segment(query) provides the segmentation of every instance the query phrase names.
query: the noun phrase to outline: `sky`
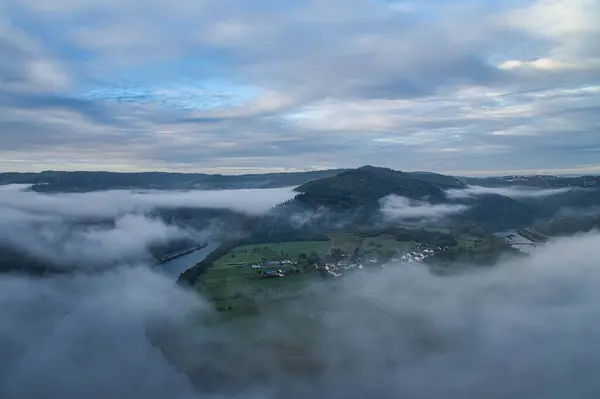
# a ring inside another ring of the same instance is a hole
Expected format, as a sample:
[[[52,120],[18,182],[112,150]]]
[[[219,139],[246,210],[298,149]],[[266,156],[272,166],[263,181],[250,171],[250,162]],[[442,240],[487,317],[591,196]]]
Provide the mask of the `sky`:
[[[405,170],[426,170],[465,175],[524,173],[600,173],[600,23],[600,0],[472,0],[468,1],[312,0],[182,0],[176,3],[164,0],[53,0],[11,0],[0,3],[0,171],[83,170],[204,172],[229,174],[311,170],[371,164]]]

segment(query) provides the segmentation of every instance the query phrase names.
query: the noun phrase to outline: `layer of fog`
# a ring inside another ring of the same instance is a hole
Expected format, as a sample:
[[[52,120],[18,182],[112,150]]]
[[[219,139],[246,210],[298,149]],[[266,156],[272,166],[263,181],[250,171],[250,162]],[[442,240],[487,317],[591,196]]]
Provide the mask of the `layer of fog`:
[[[12,209],[2,209],[0,213],[0,245],[14,249],[33,258],[49,262],[58,267],[90,268],[125,263],[132,264],[150,260],[150,248],[156,245],[164,245],[177,240],[187,240],[195,242],[202,242],[211,234],[208,229],[198,230],[176,226],[144,215],[130,214],[117,218],[113,223],[86,225],[67,223],[60,217],[44,215],[34,215]]]
[[[228,209],[238,212],[255,215],[266,213],[276,205],[292,198],[296,195],[292,188],[228,190],[155,191],[142,191],[114,190],[84,193],[52,194],[39,193],[26,190],[27,185],[0,186],[0,207],[9,207],[30,213],[51,214],[58,214],[64,217],[82,218],[87,217],[115,217],[134,212],[146,212],[157,208],[168,209],[191,208]]]
[[[594,343],[600,330],[600,271],[595,260],[600,254],[600,234],[558,240],[542,248],[533,257],[508,261],[494,268],[485,268],[449,277],[433,275],[421,264],[391,264],[379,272],[358,273],[335,281],[334,286],[315,287],[309,296],[288,304],[276,317],[264,316],[253,328],[240,329],[237,325],[225,339],[222,331],[205,330],[202,336],[225,344],[218,357],[202,358],[202,351],[185,346],[188,355],[206,362],[225,374],[230,373],[229,384],[243,381],[249,386],[241,386],[242,397],[333,397],[337,398],[392,397],[427,398],[506,398],[510,397],[593,398],[600,394],[600,383],[595,375],[600,363],[600,351]]]
[[[211,235],[213,225],[208,221],[204,224],[185,228],[149,215],[154,209],[207,208],[221,208],[254,215],[266,213],[275,205],[293,197],[292,188],[203,191],[153,191],[135,192],[122,190],[67,194],[43,194],[27,190],[27,185],[0,186],[0,247],[9,247],[38,259],[61,266],[83,267],[124,263],[132,264],[150,260],[150,248],[181,240],[199,243]]]
[[[466,211],[469,208],[465,205],[455,204],[433,204],[423,201],[412,200],[407,198],[395,195],[391,195],[385,197],[380,200],[380,209],[382,214],[386,220],[423,220],[421,221],[435,220]]]
[[[596,398],[600,393],[596,370],[600,367],[600,349],[594,344],[600,331],[600,272],[596,260],[600,254],[600,234],[558,240],[541,249],[534,257],[512,261],[500,266],[449,277],[432,276],[423,265],[393,264],[379,272],[361,273],[335,281],[336,290],[327,285],[313,287],[314,296],[289,303],[277,317],[264,316],[257,320],[256,328],[224,330],[202,323],[174,337],[188,359],[225,372],[223,388],[239,387],[238,392],[200,397],[291,398],[309,397],[354,398],[374,397],[447,398],[505,398],[509,397]],[[0,397],[25,399],[42,397],[85,398],[179,398],[198,397],[188,380],[151,345],[143,331],[147,323],[159,322],[177,332],[187,311],[210,312],[202,300],[143,268],[112,271],[101,275],[37,279],[3,276],[0,280],[0,339],[3,343],[0,356]],[[226,343],[222,357],[206,351],[212,341]],[[317,334],[312,334],[308,320],[320,320]],[[282,360],[294,345],[300,345],[301,351],[293,352],[292,359]],[[280,340],[292,342],[290,347],[277,345]],[[297,369],[305,361],[312,366]]]
[[[146,339],[145,328],[147,323],[158,320],[176,326],[188,311],[203,305],[197,296],[175,288],[173,282],[144,268],[124,268],[99,275],[81,275],[38,278],[4,275],[0,277],[0,342],[0,397],[7,399],[62,398],[193,398],[192,389],[187,379],[166,362],[161,352]]]
[[[558,188],[548,189],[525,187],[516,186],[510,187],[493,187],[469,186],[468,188],[462,189],[452,189],[447,191],[448,198],[467,198],[473,196],[492,194],[497,194],[517,199],[532,198],[530,199],[543,198],[564,193],[570,191],[574,190],[574,188]]]

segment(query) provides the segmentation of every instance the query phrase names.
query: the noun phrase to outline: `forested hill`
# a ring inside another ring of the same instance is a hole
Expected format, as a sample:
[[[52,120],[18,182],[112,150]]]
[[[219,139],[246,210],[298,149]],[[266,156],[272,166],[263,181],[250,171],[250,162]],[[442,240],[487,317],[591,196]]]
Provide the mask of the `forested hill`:
[[[451,189],[456,189],[465,188],[468,186],[466,184],[457,178],[452,176],[429,172],[417,171],[415,172],[407,172],[406,174],[412,178],[426,182],[434,185],[440,188]]]
[[[378,208],[380,199],[386,196],[393,194],[416,200],[426,198],[431,202],[439,202],[445,199],[444,191],[433,184],[413,178],[410,174],[390,169],[367,166],[356,169],[345,171],[331,177],[315,180],[297,187],[296,191],[300,193],[296,198],[297,202],[313,207],[324,206],[336,209],[351,209],[369,207]]]

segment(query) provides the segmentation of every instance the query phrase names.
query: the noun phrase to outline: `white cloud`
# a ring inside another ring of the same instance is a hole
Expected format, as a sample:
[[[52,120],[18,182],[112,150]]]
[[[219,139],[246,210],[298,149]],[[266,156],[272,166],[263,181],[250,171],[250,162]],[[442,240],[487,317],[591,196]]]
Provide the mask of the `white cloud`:
[[[549,71],[583,70],[590,69],[598,69],[600,66],[600,59],[578,62],[580,63],[559,61],[548,58],[541,58],[531,61],[527,61],[511,60],[502,62],[499,66],[500,69],[512,70],[521,69],[527,69]]]
[[[600,236],[596,233],[552,241],[537,251],[534,256],[507,261],[493,268],[483,268],[448,277],[431,274],[424,265],[390,264],[378,271],[350,275],[334,281],[337,289],[331,289],[331,280],[311,285],[309,295],[286,302],[284,312],[264,313],[245,324],[243,334],[237,325],[204,324],[202,314],[210,314],[205,300],[176,286],[172,281],[143,267],[125,268],[94,274],[85,273],[41,278],[0,275],[0,366],[0,397],[8,399],[45,397],[50,392],[63,398],[129,397],[190,399],[198,397],[223,398],[390,397],[431,398],[446,397],[467,398],[528,396],[550,398],[598,396],[600,389],[596,371],[600,365],[600,350],[593,344],[599,332],[600,270],[597,265],[600,248]],[[179,361],[201,367],[194,378],[219,376],[217,387],[233,390],[212,392],[206,381],[199,380],[196,388],[176,367]],[[108,241],[116,252],[120,241],[147,234],[148,224],[136,224],[131,220],[123,225],[130,233]],[[155,344],[157,339],[179,357],[170,362]],[[410,215],[425,216],[422,203]],[[400,208],[406,207],[406,201],[400,199]]]
[[[170,280],[145,268],[124,269],[100,275],[80,275],[35,279],[22,276],[0,275],[0,304],[4,310],[0,316],[0,341],[4,342],[0,350],[0,396],[7,399],[48,397],[75,398],[130,397],[191,399],[196,396],[189,381],[165,359],[162,353],[147,338],[145,329],[153,323],[175,326],[182,325],[184,315],[193,310],[201,309],[204,305],[196,295],[181,290]]]
[[[151,260],[150,249],[155,246],[165,245],[178,240],[202,242],[214,235],[210,221],[184,228],[147,215],[157,208],[166,209],[197,208],[229,209],[239,212],[256,215],[266,213],[274,206],[291,198],[296,194],[289,189],[192,191],[181,192],[173,191],[149,191],[145,192],[119,191],[106,191],[70,194],[42,194],[31,191],[21,191],[28,186],[20,185],[0,186],[0,246],[9,246],[29,255],[66,268],[91,268],[111,266],[118,264],[136,264],[142,261]]]
[[[472,196],[491,194],[497,194],[517,199],[522,198],[542,198],[564,193],[574,190],[571,188],[564,188],[544,189],[525,187],[520,187],[516,186],[512,187],[493,187],[471,186],[465,189],[456,189],[448,190],[447,193],[450,198],[466,198]]]
[[[463,212],[469,208],[465,205],[453,204],[431,204],[424,201],[417,201],[395,195],[391,195],[383,198],[380,202],[381,206],[381,211],[384,217],[389,220],[404,220],[427,219],[431,220],[440,219],[447,216]]]
[[[146,212],[158,208],[174,209],[187,208],[230,209],[238,212],[257,215],[266,213],[276,205],[292,198],[296,195],[292,188],[225,190],[154,191],[143,191],[111,190],[86,193],[46,194],[23,190],[27,186],[15,185],[0,187],[0,205],[9,208],[13,208],[27,212],[47,214],[56,214],[66,217],[78,218],[87,217],[111,217],[123,215],[133,212]]]

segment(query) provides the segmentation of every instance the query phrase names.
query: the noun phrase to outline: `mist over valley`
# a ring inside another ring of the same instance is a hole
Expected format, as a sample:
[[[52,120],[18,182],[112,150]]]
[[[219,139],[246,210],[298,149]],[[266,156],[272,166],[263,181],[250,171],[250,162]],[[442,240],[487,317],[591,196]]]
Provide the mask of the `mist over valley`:
[[[595,189],[573,186],[574,180],[554,189],[536,187],[533,176],[526,185],[501,187],[470,186],[455,178],[403,173],[384,168],[366,167],[345,171],[295,187],[261,189],[179,190],[115,190],[57,193],[40,192],[28,184],[0,186],[0,245],[4,272],[0,277],[3,314],[0,395],[7,398],[37,398],[50,391],[56,397],[317,397],[443,397],[512,397],[526,395],[553,397],[586,397],[600,388],[593,377],[596,357],[586,343],[599,331],[595,321],[598,278],[594,261],[600,237],[588,221],[600,218],[594,207],[576,202]],[[553,214],[548,210],[555,206],[556,198],[564,198],[561,210]],[[523,251],[515,236],[521,237],[533,251]],[[576,386],[562,384],[565,378],[577,382]],[[566,216],[565,233],[557,228]],[[494,227],[513,228],[511,235]],[[565,194],[586,193],[583,197]]]

